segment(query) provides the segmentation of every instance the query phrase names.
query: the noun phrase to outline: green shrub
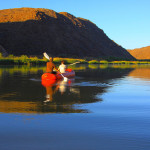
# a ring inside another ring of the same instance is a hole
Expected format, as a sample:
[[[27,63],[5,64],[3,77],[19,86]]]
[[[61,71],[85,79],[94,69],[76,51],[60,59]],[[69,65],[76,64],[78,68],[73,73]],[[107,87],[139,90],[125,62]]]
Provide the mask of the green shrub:
[[[96,60],[92,60],[87,63],[92,64],[98,64],[100,62]]]
[[[108,61],[106,60],[102,60],[101,59],[100,64],[108,64]]]

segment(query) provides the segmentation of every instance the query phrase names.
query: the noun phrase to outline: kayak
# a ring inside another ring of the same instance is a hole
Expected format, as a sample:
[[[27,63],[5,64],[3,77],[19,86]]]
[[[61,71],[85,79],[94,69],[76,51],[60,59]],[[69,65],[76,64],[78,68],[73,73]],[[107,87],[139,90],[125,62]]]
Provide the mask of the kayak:
[[[75,72],[71,69],[69,68],[65,70],[67,72],[63,73],[62,72],[62,76],[59,72],[55,74],[47,73],[45,73],[41,76],[42,82],[43,85],[52,84],[56,82],[58,80],[63,79],[63,76],[68,78],[73,77],[75,76]]]

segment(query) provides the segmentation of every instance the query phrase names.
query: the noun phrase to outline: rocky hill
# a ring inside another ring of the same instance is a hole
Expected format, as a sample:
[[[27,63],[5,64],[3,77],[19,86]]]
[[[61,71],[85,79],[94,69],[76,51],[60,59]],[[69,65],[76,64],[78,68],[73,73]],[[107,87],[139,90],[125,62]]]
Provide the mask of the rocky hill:
[[[1,55],[5,57],[9,55],[8,54],[4,48],[0,45],[0,53],[3,54]]]
[[[9,54],[20,55],[24,54],[27,55],[41,55],[45,50],[50,56],[67,57],[78,57],[82,58],[89,57],[101,58],[112,57],[116,57],[130,59],[134,59],[125,49],[118,45],[110,39],[107,36],[104,32],[93,23],[88,20],[82,18],[78,18],[66,12],[62,12],[58,13],[52,10],[47,9],[33,8],[18,8],[12,9],[0,10],[0,45],[4,47],[4,48]]]
[[[149,59],[150,61],[150,46],[146,46],[148,47],[136,48],[138,49],[128,50],[128,51],[131,55],[137,59]]]

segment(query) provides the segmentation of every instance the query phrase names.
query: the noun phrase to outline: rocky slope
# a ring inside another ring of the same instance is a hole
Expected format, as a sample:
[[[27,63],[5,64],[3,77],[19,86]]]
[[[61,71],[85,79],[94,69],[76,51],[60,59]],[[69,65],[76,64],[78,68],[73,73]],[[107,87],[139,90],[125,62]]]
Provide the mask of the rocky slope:
[[[0,52],[4,58],[5,57],[9,55],[8,54],[6,50],[0,45]]]
[[[138,49],[128,50],[128,51],[131,55],[137,59],[149,59],[150,61],[150,46],[146,46],[148,47],[136,48]]]
[[[134,59],[126,50],[108,38],[106,34],[99,28],[93,23],[88,20],[81,18],[77,18],[69,13],[63,12],[58,13],[52,10],[47,9],[33,8],[18,8],[12,9],[0,10],[0,43],[6,50],[9,54],[20,55],[24,54],[27,55],[41,55],[45,50],[50,56],[69,57],[78,57],[82,58],[89,57],[101,58],[112,57],[116,57],[130,59]]]

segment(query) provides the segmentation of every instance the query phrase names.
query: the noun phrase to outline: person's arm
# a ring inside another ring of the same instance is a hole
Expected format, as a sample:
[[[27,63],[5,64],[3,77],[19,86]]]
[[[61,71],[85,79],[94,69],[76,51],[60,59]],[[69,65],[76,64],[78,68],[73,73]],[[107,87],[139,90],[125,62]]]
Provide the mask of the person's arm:
[[[65,69],[67,69],[67,65],[65,65]]]
[[[60,66],[59,64],[58,70],[60,71]]]
[[[54,69],[59,72],[59,71],[55,65],[54,63],[53,65]]]

